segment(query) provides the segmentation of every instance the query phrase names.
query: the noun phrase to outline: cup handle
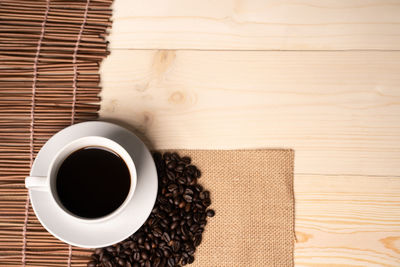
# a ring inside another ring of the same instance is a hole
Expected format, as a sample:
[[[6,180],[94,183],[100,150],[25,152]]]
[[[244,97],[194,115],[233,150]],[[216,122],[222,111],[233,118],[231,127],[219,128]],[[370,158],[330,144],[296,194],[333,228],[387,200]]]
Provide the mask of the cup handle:
[[[25,180],[25,187],[29,189],[40,191],[48,191],[48,189],[46,185],[47,177],[37,177],[27,176]]]

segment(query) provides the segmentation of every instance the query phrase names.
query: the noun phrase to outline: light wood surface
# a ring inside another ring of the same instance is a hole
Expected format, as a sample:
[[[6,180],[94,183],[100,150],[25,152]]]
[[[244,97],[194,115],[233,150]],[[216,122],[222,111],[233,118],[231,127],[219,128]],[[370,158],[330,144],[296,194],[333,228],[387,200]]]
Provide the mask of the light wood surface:
[[[363,49],[380,50],[385,49],[398,50],[400,45],[400,0],[347,0],[343,1],[333,0],[233,0],[204,1],[170,0],[166,1],[160,0],[141,1],[127,0],[115,0],[113,34],[111,48],[172,49],[262,50],[268,49],[281,50],[322,50]]]
[[[399,226],[400,202],[400,186],[399,177],[344,175],[309,175],[297,174],[295,180],[296,214],[296,236],[297,240],[295,254],[295,261],[297,266],[399,266],[400,240]]]
[[[257,52],[207,51],[121,51],[117,50],[103,65],[103,100],[101,114],[103,118],[121,119],[134,125],[158,148],[236,148],[259,147],[287,147],[296,149],[296,173],[396,175],[400,173],[400,115],[400,76],[395,74],[400,68],[400,52]]]
[[[154,148],[257,148],[285,147],[295,149],[296,245],[295,260],[296,266],[400,266],[400,14],[400,1],[196,1],[150,1],[116,0],[114,6],[114,23],[110,38],[111,54],[102,65],[102,101],[101,118],[131,125]]]

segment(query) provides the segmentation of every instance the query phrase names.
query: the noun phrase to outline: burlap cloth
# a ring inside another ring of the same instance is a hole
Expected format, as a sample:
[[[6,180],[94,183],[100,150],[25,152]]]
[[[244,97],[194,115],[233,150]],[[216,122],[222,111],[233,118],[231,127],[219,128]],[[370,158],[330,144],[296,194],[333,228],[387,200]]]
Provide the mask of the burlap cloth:
[[[208,220],[202,243],[196,252],[194,266],[293,266],[294,236],[294,207],[293,176],[294,154],[292,150],[272,150],[179,150],[178,154],[191,156],[194,164],[199,167],[202,172],[202,176],[198,182],[211,192],[212,207],[216,212],[216,216]]]

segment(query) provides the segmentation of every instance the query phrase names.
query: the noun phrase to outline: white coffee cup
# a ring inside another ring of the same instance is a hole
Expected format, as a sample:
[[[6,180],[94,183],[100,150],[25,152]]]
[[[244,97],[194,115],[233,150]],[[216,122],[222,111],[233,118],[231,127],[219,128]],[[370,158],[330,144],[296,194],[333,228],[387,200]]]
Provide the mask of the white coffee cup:
[[[132,200],[137,182],[137,177],[135,165],[129,153],[120,145],[116,142],[110,139],[98,136],[87,136],[73,141],[64,146],[56,155],[50,164],[47,176],[41,177],[34,177],[30,176],[25,178],[25,184],[26,188],[33,190],[48,191],[52,197],[51,200],[55,203],[57,207],[69,216],[81,221],[91,223],[99,222],[107,220],[122,212],[127,205]],[[64,207],[58,197],[56,187],[57,171],[67,157],[74,152],[83,148],[87,148],[89,147],[105,149],[115,153],[120,156],[128,168],[130,175],[130,188],[127,196],[124,202],[116,209],[112,212],[100,218],[90,218],[80,217],[72,213]]]

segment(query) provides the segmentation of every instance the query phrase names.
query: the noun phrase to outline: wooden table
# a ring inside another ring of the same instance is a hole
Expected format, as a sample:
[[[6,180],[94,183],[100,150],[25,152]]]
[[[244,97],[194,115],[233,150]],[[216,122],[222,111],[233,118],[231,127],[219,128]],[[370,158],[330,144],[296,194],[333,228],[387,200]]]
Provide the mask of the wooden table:
[[[201,148],[218,149],[287,147],[295,149],[296,242],[295,261],[297,266],[400,266],[400,1],[372,0],[322,1],[316,0],[262,1],[249,0],[235,1],[151,1],[115,0],[113,26],[110,38],[111,54],[102,65],[102,83],[103,87],[101,117],[129,123],[155,148]]]

